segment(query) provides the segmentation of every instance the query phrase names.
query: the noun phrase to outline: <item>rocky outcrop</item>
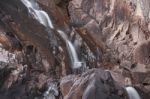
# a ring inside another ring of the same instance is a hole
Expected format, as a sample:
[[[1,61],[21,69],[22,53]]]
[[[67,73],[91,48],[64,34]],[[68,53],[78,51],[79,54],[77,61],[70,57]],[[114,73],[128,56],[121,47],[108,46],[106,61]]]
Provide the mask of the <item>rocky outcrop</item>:
[[[149,57],[148,59],[149,53],[149,31],[149,15],[146,13],[149,13],[149,8],[150,2],[146,0],[141,1],[135,0],[126,0],[122,1],[118,0],[92,0],[72,0],[69,4],[69,9],[71,20],[71,21],[73,25],[84,40],[89,46],[90,47],[92,51],[97,48],[98,50],[102,51],[102,62],[103,66],[107,66],[104,68],[114,68],[113,70],[117,72],[123,73],[124,77],[128,77],[131,79],[131,83],[136,85],[137,83],[142,86],[144,85],[140,82],[136,82],[141,80],[139,80],[140,78],[143,83],[144,79],[148,79],[150,78],[144,75],[149,75]],[[144,8],[143,4],[147,5]],[[138,76],[141,75],[142,77]]]
[[[102,54],[107,54],[111,55],[112,59],[111,60],[117,59],[122,65],[122,60],[131,61],[134,65],[134,59],[138,57],[132,54],[137,53],[139,53],[135,51],[138,45],[139,47],[142,42],[143,42],[148,39],[148,32],[149,34],[148,26],[148,22],[145,20],[149,19],[149,15],[144,17],[144,10],[142,13],[142,4],[135,1],[130,0],[130,1],[126,0],[122,1],[118,0],[106,0],[108,1],[100,0],[93,1],[87,0],[74,0],[69,3],[69,9],[71,20],[71,21],[77,29],[80,29],[80,32],[84,32],[81,34],[82,33],[78,33],[85,36],[92,42],[93,41],[94,43],[90,45],[91,47],[96,46],[101,50],[105,50],[106,51]],[[145,2],[143,1],[144,4],[146,1],[148,6],[149,2],[145,0]],[[150,8],[148,7],[144,9],[148,10]],[[88,42],[88,40],[85,41]],[[142,53],[139,56],[141,55]]]

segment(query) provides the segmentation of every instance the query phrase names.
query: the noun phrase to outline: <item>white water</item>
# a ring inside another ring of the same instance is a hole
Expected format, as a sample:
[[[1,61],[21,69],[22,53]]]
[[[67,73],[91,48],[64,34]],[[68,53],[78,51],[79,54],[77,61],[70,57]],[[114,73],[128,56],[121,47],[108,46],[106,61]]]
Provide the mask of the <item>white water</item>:
[[[21,0],[24,5],[28,8],[30,14],[37,20],[46,27],[48,28],[52,28],[53,29],[54,27],[47,13],[39,8],[38,4],[34,1],[36,0]],[[75,49],[73,45],[69,40],[67,36],[63,31],[59,30],[56,31],[62,36],[62,37],[66,42],[66,43],[68,50],[71,60],[71,62],[73,66],[73,68],[79,68],[81,67],[83,63],[79,61],[78,56]]]
[[[75,49],[73,45],[69,40],[67,36],[63,31],[59,30],[57,30],[57,31],[62,37],[65,41],[67,45],[68,50],[71,60],[73,67],[74,68],[80,68],[83,64],[83,63],[79,61],[78,56]]]
[[[57,86],[55,83],[51,83],[49,86],[48,90],[44,93],[44,99],[55,99],[55,96],[58,96],[59,94]]]
[[[135,88],[131,87],[127,87],[124,89],[126,89],[129,99],[141,99],[138,93]]]
[[[75,62],[79,62],[79,61],[76,51],[74,47],[70,41],[67,41],[68,47],[70,50],[69,51],[71,55],[72,53],[72,60]]]
[[[37,3],[33,0],[21,0],[24,5],[28,8],[30,14],[34,16],[33,17],[46,27],[51,28],[53,29],[54,27],[52,23],[50,18],[46,12],[40,9]]]

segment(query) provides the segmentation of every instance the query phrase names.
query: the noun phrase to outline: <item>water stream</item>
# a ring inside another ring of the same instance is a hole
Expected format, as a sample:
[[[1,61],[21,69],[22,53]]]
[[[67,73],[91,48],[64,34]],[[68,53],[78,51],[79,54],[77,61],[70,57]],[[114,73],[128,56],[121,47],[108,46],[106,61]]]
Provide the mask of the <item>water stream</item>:
[[[48,28],[54,29],[54,27],[50,18],[46,12],[41,9],[40,8],[36,2],[34,1],[36,0],[21,0],[23,4],[27,7],[30,14],[43,25]],[[63,31],[59,30],[56,31],[62,36],[62,37],[65,41],[68,49],[68,51],[71,61],[72,68],[80,68],[83,64],[83,63],[79,61],[77,53],[73,45],[70,40],[69,40],[67,36]]]
[[[46,12],[41,9],[40,8],[36,2],[34,1],[36,0],[21,0],[23,4],[27,7],[29,12],[31,16],[37,20],[37,21],[43,25],[48,29],[55,29],[50,18]],[[77,52],[76,52],[75,48],[71,42],[68,38],[68,37],[63,31],[59,30],[57,30],[57,31],[64,40],[66,43],[67,49],[70,57],[72,68],[73,69],[77,69],[84,66],[82,61],[81,63],[78,58]],[[55,96],[58,96],[58,91],[53,86],[49,86],[48,90],[44,93],[44,99],[55,99]],[[49,35],[51,35],[50,33]]]
[[[36,0],[21,0],[23,4],[27,7],[30,14],[37,20],[46,27],[48,28],[52,28],[53,30],[54,27],[51,20],[46,12],[41,9],[40,8],[36,2],[34,1]]]
[[[126,89],[128,96],[129,99],[141,99],[138,93],[134,87],[127,87],[124,89]]]
[[[79,68],[84,65],[84,63],[79,61],[77,53],[75,49],[75,48],[71,42],[68,38],[66,34],[62,31],[61,30],[57,30],[57,31],[62,37],[65,41],[67,46],[70,57],[71,61],[72,64],[70,65],[72,65],[74,69]]]

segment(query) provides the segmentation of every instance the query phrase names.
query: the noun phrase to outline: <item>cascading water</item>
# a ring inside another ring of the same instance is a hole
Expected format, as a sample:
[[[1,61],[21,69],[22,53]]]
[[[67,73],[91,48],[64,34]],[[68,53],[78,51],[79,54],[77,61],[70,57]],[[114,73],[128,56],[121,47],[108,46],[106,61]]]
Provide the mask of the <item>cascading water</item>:
[[[67,40],[68,48],[70,49],[69,53],[70,52],[71,55],[72,53],[72,59],[74,62],[78,62],[79,61],[78,58],[77,54],[74,47],[69,40],[68,42]]]
[[[135,88],[131,87],[127,87],[124,89],[126,89],[129,99],[141,99],[138,93]]]
[[[33,17],[46,27],[51,28],[53,29],[54,27],[47,13],[39,8],[38,4],[33,0],[21,0],[24,5],[28,8],[30,14],[34,16]]]
[[[69,54],[70,54],[73,67],[74,68],[80,68],[82,66],[82,62],[79,61],[77,54],[74,47],[70,41],[67,41]]]
[[[37,20],[46,27],[49,28],[54,29],[54,27],[51,21],[49,16],[48,15],[45,11],[41,10],[37,3],[36,4],[35,0],[21,0],[24,5],[28,8],[30,14]],[[57,30],[58,34],[59,32],[60,34],[66,42],[68,50],[71,60],[71,61],[73,68],[76,68],[74,69],[82,67],[84,65],[82,61],[81,63],[78,58],[78,56],[75,49],[73,45],[69,40],[67,36],[63,31]]]
[[[78,56],[75,49],[73,45],[69,40],[67,36],[63,31],[59,30],[56,31],[62,36],[62,37],[66,42],[68,50],[71,60],[72,65],[74,69],[79,68],[84,65],[82,61],[81,63],[78,58]]]

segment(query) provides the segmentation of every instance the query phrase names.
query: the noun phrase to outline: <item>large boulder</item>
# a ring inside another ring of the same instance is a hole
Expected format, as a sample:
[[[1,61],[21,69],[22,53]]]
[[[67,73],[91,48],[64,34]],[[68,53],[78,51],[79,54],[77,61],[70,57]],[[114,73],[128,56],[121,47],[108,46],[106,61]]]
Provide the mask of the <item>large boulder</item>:
[[[109,71],[105,71],[100,69],[93,69],[86,72],[81,75],[76,75],[78,76],[72,75],[68,76],[61,79],[60,86],[63,97],[63,99],[100,99],[98,98],[105,99],[124,99],[124,91],[122,87],[114,81]]]

